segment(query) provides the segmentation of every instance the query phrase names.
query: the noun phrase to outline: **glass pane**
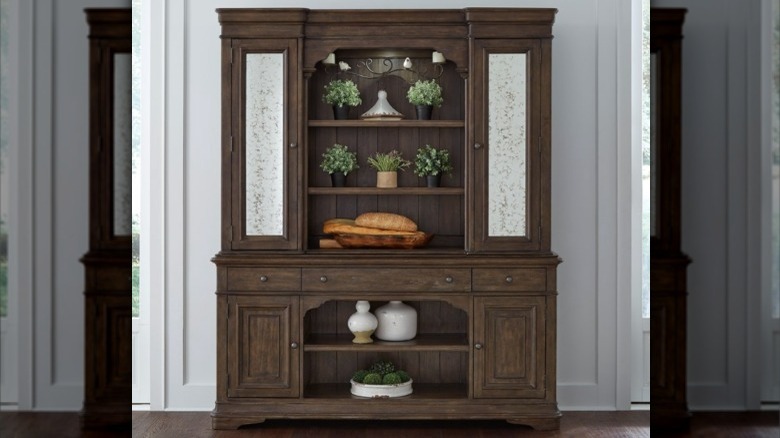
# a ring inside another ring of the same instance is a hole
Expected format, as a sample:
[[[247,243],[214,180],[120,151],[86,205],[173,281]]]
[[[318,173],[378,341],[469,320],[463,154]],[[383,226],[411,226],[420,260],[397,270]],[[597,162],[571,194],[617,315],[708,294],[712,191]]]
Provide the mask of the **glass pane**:
[[[114,214],[113,235],[131,235],[131,227],[132,189],[130,185],[132,161],[131,155],[132,139],[131,110],[132,89],[131,78],[131,55],[127,53],[116,53],[114,57],[114,96],[113,121],[114,139],[113,174]]]
[[[489,54],[488,65],[489,76],[488,97],[488,139],[489,172],[488,199],[488,236],[526,236],[526,55],[522,53]]]
[[[246,235],[280,236],[283,234],[284,216],[284,144],[284,55],[279,53],[247,54],[246,59],[246,188]]]

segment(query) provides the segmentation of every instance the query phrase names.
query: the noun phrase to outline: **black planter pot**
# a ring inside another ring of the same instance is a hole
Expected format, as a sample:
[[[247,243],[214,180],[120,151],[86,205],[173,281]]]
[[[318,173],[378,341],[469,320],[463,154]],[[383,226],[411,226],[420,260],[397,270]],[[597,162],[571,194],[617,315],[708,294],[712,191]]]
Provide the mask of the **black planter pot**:
[[[340,172],[338,172],[330,174],[331,178],[332,186],[335,187],[344,187],[345,185],[346,179],[346,175]]]
[[[416,107],[417,115],[417,119],[420,120],[431,120],[432,106],[428,105],[417,105]]]
[[[335,120],[347,120],[349,117],[349,111],[350,107],[345,105],[346,106],[338,106],[334,105],[333,107],[334,117]]]
[[[437,174],[439,175],[426,175],[427,188],[428,187],[438,187],[440,186],[441,174]]]

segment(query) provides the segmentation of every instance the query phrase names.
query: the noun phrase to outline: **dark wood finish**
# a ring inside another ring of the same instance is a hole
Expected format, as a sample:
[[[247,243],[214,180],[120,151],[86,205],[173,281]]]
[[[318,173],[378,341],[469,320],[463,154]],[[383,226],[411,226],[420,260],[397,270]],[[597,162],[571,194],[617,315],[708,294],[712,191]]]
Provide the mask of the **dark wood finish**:
[[[238,297],[232,296],[227,298],[228,302],[228,384],[227,393],[228,397],[297,397],[299,392],[298,385],[299,339],[294,328],[298,327],[298,298],[285,296],[261,297]]]
[[[651,53],[656,56],[656,106],[651,109],[656,115],[655,153],[652,161],[655,191],[651,195],[655,210],[656,226],[651,238],[650,284],[651,292],[651,407],[652,411],[651,422],[654,429],[687,429],[690,416],[687,405],[686,346],[687,316],[687,303],[686,270],[690,260],[680,249],[681,216],[680,193],[681,171],[681,55],[682,27],[686,10],[651,8]]]
[[[131,51],[131,9],[88,9],[84,11],[89,25],[90,65],[90,126],[89,227],[90,231],[89,250],[81,259],[85,269],[85,298],[84,403],[80,416],[82,428],[129,427],[131,420],[132,341],[131,320],[131,235],[117,235],[114,231],[114,179],[122,176],[114,174],[114,132],[114,55]]]
[[[555,9],[478,9],[415,11],[390,10],[218,9],[223,43],[222,250],[213,260],[217,267],[217,399],[211,422],[215,429],[232,428],[273,419],[499,419],[543,429],[557,429],[561,417],[556,402],[556,270],[560,260],[550,249],[550,90],[551,30]],[[476,223],[486,216],[487,152],[472,149],[473,142],[487,130],[486,98],[482,87],[490,75],[480,58],[491,52],[528,53],[527,237],[491,239]],[[244,56],[248,52],[286,53],[285,147],[285,231],[283,236],[246,236],[244,231],[245,115]],[[335,217],[350,218],[377,210],[406,215],[434,237],[424,249],[318,249],[324,221]],[[395,68],[408,56],[416,66],[430,65],[430,52],[441,51],[447,59],[440,78],[445,102],[429,122],[414,120],[415,109],[406,99],[409,77],[360,78],[324,66],[320,61],[330,53],[354,67],[368,57],[388,57]],[[418,335],[413,341],[354,344],[346,324],[359,298],[371,301],[372,310],[392,299],[406,302],[418,311]],[[376,189],[376,172],[366,164],[367,156],[396,149],[410,160],[425,143],[449,149],[454,170],[439,188],[430,188],[411,171],[400,172],[398,189]],[[379,359],[391,360],[413,376],[415,392],[407,398],[369,401],[351,396],[348,382],[353,373]],[[334,78],[348,78],[356,82],[364,102],[351,110],[351,120],[333,120],[332,108],[321,101],[323,87]],[[357,153],[360,168],[347,176],[346,187],[335,188],[319,166],[323,152],[335,143],[344,144]],[[408,117],[399,121],[364,121],[357,118],[375,104],[378,90],[385,90],[393,107]]]

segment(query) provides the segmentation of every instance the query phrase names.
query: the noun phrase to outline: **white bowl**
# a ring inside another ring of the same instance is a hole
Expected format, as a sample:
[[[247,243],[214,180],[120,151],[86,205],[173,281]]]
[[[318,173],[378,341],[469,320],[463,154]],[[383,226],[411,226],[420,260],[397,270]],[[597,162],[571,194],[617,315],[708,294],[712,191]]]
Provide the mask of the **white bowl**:
[[[400,397],[408,395],[412,393],[412,378],[408,381],[400,384],[388,385],[376,385],[359,383],[352,380],[350,380],[351,386],[351,394],[361,397],[372,398],[377,398]]]

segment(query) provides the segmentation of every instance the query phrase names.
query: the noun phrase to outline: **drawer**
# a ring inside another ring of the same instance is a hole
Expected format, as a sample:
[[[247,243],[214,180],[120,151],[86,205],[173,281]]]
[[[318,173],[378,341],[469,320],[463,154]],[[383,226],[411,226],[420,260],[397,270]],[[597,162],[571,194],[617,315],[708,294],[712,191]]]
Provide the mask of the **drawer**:
[[[359,291],[363,292],[382,291],[409,292],[437,292],[446,291],[466,292],[471,290],[471,277],[469,269],[459,269],[437,268],[426,269],[382,268],[359,269],[351,268],[326,268],[320,269],[308,268],[303,270],[303,290],[308,291]]]
[[[296,291],[300,290],[301,283],[300,268],[247,268],[229,267],[227,275],[227,286],[228,290],[236,291],[241,290],[264,291]]]
[[[475,268],[473,271],[473,289],[476,291],[546,291],[546,270],[542,268],[521,269],[503,268]]]

